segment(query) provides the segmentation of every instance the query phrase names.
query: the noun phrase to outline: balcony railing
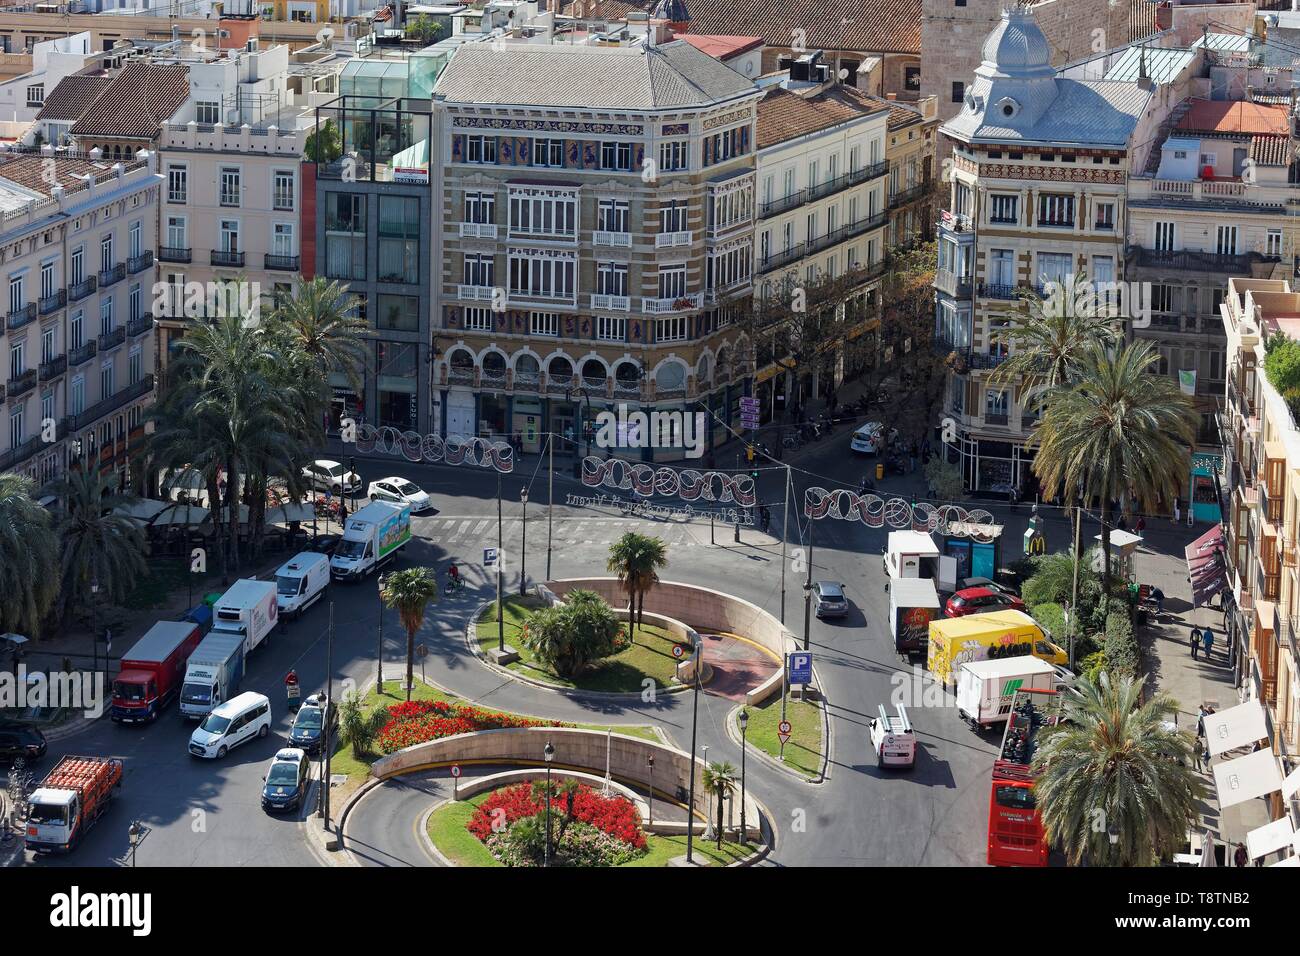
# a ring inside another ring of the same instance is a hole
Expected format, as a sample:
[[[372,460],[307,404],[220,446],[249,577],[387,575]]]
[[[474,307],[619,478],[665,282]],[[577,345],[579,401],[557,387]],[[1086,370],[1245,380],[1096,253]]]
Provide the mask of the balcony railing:
[[[604,230],[598,230],[593,233],[593,245],[617,247],[632,247],[632,235],[628,232],[619,232]]]
[[[789,195],[763,203],[760,207],[759,214],[761,220],[802,205],[805,201],[804,190],[797,190]]]
[[[92,275],[84,279],[69,285],[68,290],[68,297],[70,301],[77,301],[86,297],[95,292],[98,287],[98,281],[96,276]]]
[[[459,227],[459,237],[464,238],[495,239],[497,236],[498,228],[496,224],[490,223],[460,222]]]
[[[672,298],[642,298],[642,311],[651,314],[666,314],[700,308],[703,300],[703,293],[692,293]]]
[[[60,355],[46,362],[41,363],[38,369],[39,378],[42,383],[47,382],[65,373],[68,365],[67,355]]]
[[[590,300],[592,310],[626,312],[630,310],[630,297],[623,295],[597,294],[591,294]]]
[[[126,327],[128,336],[134,338],[152,331],[154,322],[154,318],[152,314],[145,314],[133,319],[129,320]]]
[[[182,263],[189,264],[192,259],[192,249],[189,247],[181,247],[161,246],[158,250],[158,257],[159,261],[167,262]]]
[[[97,354],[97,344],[93,339],[78,347],[71,349],[68,353],[68,361],[70,366],[78,366],[88,361]]]
[[[226,250],[212,250],[210,254],[210,264],[215,267],[242,268],[245,263],[245,253],[236,251]]]
[[[935,274],[934,287],[937,291],[956,298],[969,298],[972,292],[973,284],[970,275],[958,276],[947,269],[938,269]]]
[[[986,411],[984,417],[985,424],[995,426],[1007,426],[1009,419],[1008,412],[996,412]]]
[[[38,368],[31,368],[16,377],[10,379],[6,389],[7,397],[12,398],[25,394],[35,388],[38,380]]]
[[[1185,250],[1174,251],[1150,249],[1139,246],[1130,246],[1129,254],[1135,256],[1137,266],[1201,273],[1207,272],[1250,275],[1251,263],[1254,257],[1250,254],[1226,254]]]
[[[64,307],[67,301],[67,293],[66,289],[60,289],[51,295],[42,298],[39,302],[39,311],[42,316],[48,315]]]
[[[43,434],[37,434],[26,440],[17,446],[5,452],[0,454],[0,472],[14,469],[43,450],[50,449],[51,445]],[[66,426],[61,422],[56,431],[55,441],[62,440],[66,435]],[[1,395],[4,389],[0,389]]]
[[[472,384],[474,379],[474,371],[473,367],[458,366],[451,366],[448,371],[448,380],[450,384],[456,384],[465,385]]]
[[[299,270],[300,256],[293,256],[277,255],[268,253],[264,255],[264,266],[266,270],[295,272]]]
[[[978,293],[979,297],[1001,300],[1016,300],[1019,296],[1020,286],[991,283],[978,283]]]
[[[19,329],[35,319],[37,315],[37,304],[33,302],[17,310],[9,312],[7,316],[6,325],[9,330]]]
[[[147,374],[135,383],[126,387],[110,397],[99,402],[77,415],[70,415],[65,418],[69,431],[77,431],[114,412],[130,402],[151,392],[154,384],[153,374]]]
[[[929,184],[922,183],[915,186],[901,190],[890,195],[888,202],[890,208],[895,209],[907,204],[921,197],[929,188]]]
[[[683,247],[691,245],[693,233],[688,231],[677,231],[679,232],[657,233],[655,239],[655,244],[656,248],[670,248]]]
[[[466,285],[462,284],[457,286],[457,295],[459,299],[474,301],[492,301],[495,286],[471,285]]]
[[[119,326],[109,331],[99,334],[97,341],[100,352],[107,351],[120,345],[125,341],[126,335],[126,328],[123,326]]]
[[[106,269],[102,269],[98,274],[98,284],[100,289],[106,288],[125,278],[126,272],[126,263],[119,263]]]
[[[152,266],[154,262],[153,250],[146,250],[139,255],[128,258],[127,263],[127,270],[132,274],[136,274]]]

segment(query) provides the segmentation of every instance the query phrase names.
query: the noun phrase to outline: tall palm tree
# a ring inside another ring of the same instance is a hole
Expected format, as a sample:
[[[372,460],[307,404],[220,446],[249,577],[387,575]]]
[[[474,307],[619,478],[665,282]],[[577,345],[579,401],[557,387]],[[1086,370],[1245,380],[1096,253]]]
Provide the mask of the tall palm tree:
[[[1045,396],[1045,412],[1039,426],[1027,444],[1038,449],[1032,466],[1046,498],[1061,493],[1066,499],[1098,497],[1101,503],[1103,581],[1111,582],[1110,503],[1127,493],[1146,509],[1153,509],[1158,501],[1176,496],[1185,485],[1189,464],[1188,448],[1193,442],[1198,419],[1191,399],[1183,394],[1175,382],[1152,371],[1160,356],[1149,340],[1137,340],[1114,351],[1097,342],[1084,347],[1078,357],[1077,379],[1051,388]],[[1103,601],[1110,590],[1104,587]]]
[[[116,492],[117,480],[115,473],[87,467],[67,473],[51,485],[49,491],[61,501],[57,529],[61,552],[61,595],[64,612],[84,602],[94,586],[112,602],[121,602],[147,570],[145,537],[141,526],[136,520],[113,510],[134,500],[133,496]]]
[[[1192,740],[1187,732],[1167,728],[1178,703],[1161,693],[1142,704],[1142,678],[1125,677],[1115,682],[1104,671],[1095,683],[1082,676],[1066,695],[1062,722],[1042,732],[1033,761],[1037,776],[1034,789],[1048,843],[1061,846],[1072,865],[1086,858],[1091,864],[1110,866],[1151,866],[1175,852],[1196,819],[1198,800],[1204,796],[1204,786],[1192,768]]]
[[[662,539],[633,532],[626,532],[610,547],[606,570],[617,575],[619,582],[629,595],[629,624],[635,616],[635,626],[640,627],[643,621],[644,595],[659,581],[658,570],[667,566],[666,546]]]
[[[357,298],[339,283],[318,276],[301,282],[295,294],[284,298],[277,308],[278,315],[284,321],[298,348],[316,364],[328,384],[328,374],[333,371],[342,371],[355,392],[360,392],[368,355],[366,333],[370,330],[366,320],[356,314]]]
[[[30,478],[11,473],[0,473],[0,632],[19,632],[32,637],[38,636],[41,622],[57,599],[60,570],[58,546],[54,532],[53,515],[34,498],[35,484]]]
[[[989,375],[989,384],[1019,386],[1023,404],[1040,403],[1051,389],[1079,379],[1081,356],[1091,344],[1115,345],[1120,337],[1116,317],[1104,306],[1090,307],[1088,301],[1076,301],[1076,293],[1080,295],[1090,287],[1085,273],[1081,272],[1069,277],[1056,294],[1045,299],[1033,294],[1024,294],[1009,326],[993,336],[993,342],[1009,349],[1008,358]]]
[[[384,577],[380,596],[385,605],[398,611],[401,622],[407,633],[407,701],[409,702],[413,685],[414,639],[423,624],[427,606],[438,599],[438,588],[434,568],[416,567],[393,572]]]
[[[737,769],[728,762],[715,762],[705,766],[703,773],[703,785],[705,790],[714,794],[716,805],[716,826],[717,848],[721,849],[723,841],[723,806],[726,798],[735,792],[739,781]]]

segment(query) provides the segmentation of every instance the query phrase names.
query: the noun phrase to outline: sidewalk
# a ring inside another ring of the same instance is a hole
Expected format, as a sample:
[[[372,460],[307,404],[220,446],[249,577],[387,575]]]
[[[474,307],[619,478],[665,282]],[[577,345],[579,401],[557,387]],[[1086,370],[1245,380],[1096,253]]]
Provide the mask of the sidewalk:
[[[1191,590],[1182,556],[1153,553],[1143,545],[1137,559],[1140,580],[1159,586],[1166,596],[1164,611],[1157,622],[1138,629],[1138,635],[1153,686],[1173,697],[1178,702],[1177,725],[1194,733],[1199,704],[1206,703],[1218,710],[1237,705],[1241,701],[1232,683],[1232,670],[1228,665],[1223,615],[1217,608],[1191,608]],[[1243,843],[1247,832],[1271,821],[1263,799],[1251,800],[1220,811],[1210,771],[1201,773],[1210,794],[1201,808],[1200,827],[1214,831],[1219,842]],[[1196,659],[1192,659],[1188,636],[1192,626],[1211,626],[1216,637],[1212,657],[1207,661],[1203,648]]]

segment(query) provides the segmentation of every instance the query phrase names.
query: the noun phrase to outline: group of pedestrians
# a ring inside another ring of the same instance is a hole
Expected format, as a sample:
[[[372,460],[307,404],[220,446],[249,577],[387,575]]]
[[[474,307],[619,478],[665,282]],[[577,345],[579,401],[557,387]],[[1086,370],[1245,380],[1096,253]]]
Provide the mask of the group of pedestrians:
[[[1210,661],[1214,643],[1214,635],[1212,629],[1208,625],[1201,629],[1194,625],[1190,628],[1189,641],[1192,659],[1197,659],[1199,651],[1203,649],[1206,661]]]

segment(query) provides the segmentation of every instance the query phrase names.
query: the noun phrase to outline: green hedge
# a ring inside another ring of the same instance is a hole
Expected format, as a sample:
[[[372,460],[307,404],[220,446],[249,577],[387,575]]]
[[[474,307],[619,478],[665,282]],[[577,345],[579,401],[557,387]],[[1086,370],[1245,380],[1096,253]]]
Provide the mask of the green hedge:
[[[1140,667],[1139,653],[1128,611],[1120,611],[1109,614],[1106,621],[1105,636],[1102,650],[1104,654],[1107,671],[1114,677],[1122,675],[1136,676]]]
[[[1067,639],[1067,625],[1065,621],[1064,610],[1061,605],[1054,602],[1047,602],[1033,606],[1029,613],[1054,643],[1064,646]]]

